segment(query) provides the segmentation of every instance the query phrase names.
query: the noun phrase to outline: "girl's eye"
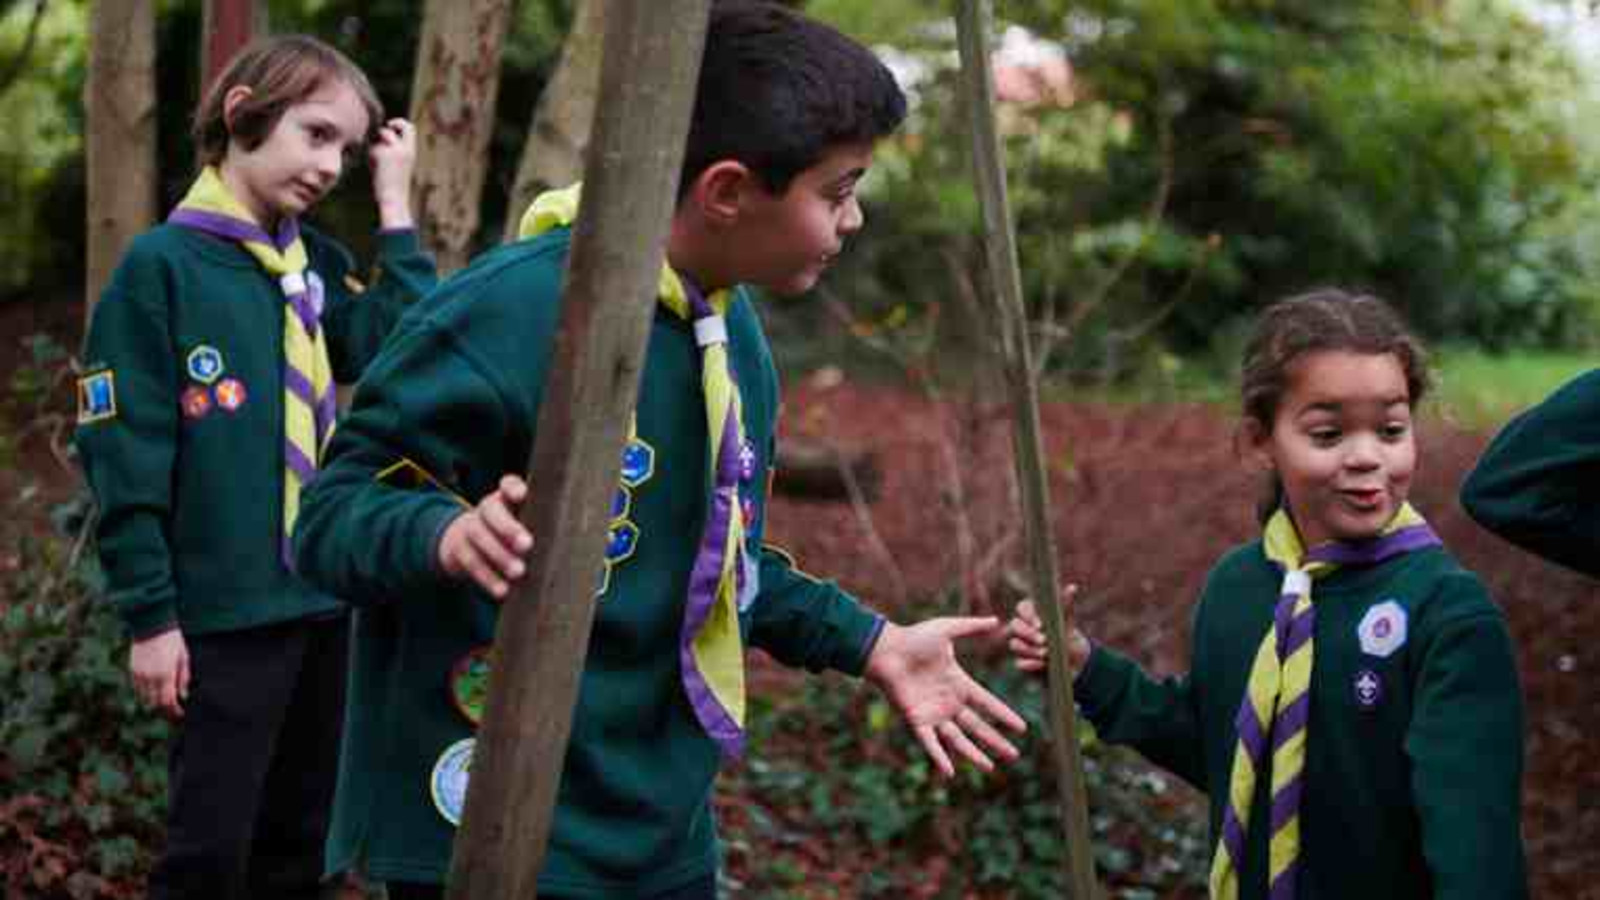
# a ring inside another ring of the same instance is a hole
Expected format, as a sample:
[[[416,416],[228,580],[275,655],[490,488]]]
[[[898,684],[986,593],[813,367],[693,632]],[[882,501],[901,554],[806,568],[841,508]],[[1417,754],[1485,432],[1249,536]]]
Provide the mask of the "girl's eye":
[[[1309,436],[1313,444],[1320,447],[1324,447],[1331,446],[1339,441],[1340,435],[1339,430],[1334,428],[1316,428],[1309,431]]]
[[[1380,432],[1381,436],[1386,440],[1394,441],[1403,438],[1409,431],[1409,423],[1399,422],[1392,422],[1384,425]]]

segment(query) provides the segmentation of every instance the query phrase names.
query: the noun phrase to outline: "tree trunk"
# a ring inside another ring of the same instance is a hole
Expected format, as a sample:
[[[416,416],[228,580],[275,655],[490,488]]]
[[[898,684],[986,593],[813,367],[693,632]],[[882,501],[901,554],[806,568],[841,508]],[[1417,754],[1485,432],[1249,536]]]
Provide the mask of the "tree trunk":
[[[152,0],[98,0],[93,6],[90,25],[88,74],[83,95],[87,122],[87,248],[85,294],[85,322],[132,238],[152,225],[156,214],[155,28]]]
[[[572,29],[565,39],[558,67],[539,97],[514,181],[504,235],[506,242],[516,238],[521,214],[539,192],[551,187],[565,187],[579,178],[583,151],[588,141],[595,107],[605,26],[606,0],[578,0]]]
[[[202,18],[201,66],[202,78],[200,96],[203,96],[232,57],[255,37],[268,33],[267,8],[265,3],[258,4],[252,0],[205,0]]]
[[[511,0],[427,0],[409,114],[417,126],[418,153],[413,182],[413,207],[424,242],[436,255],[441,272],[453,271],[466,264],[479,223],[479,207],[487,162],[486,153],[493,126],[502,47],[511,11]]]
[[[536,536],[526,576],[503,605],[493,650],[486,708],[473,752],[463,820],[456,836],[447,896],[452,900],[525,900],[536,896],[591,626],[621,454],[642,371],[705,35],[710,0],[653,0],[618,6],[609,28],[593,142],[586,155],[581,217],[575,224],[558,330],[539,412],[528,480],[538,488],[538,501],[523,505],[521,519]]]

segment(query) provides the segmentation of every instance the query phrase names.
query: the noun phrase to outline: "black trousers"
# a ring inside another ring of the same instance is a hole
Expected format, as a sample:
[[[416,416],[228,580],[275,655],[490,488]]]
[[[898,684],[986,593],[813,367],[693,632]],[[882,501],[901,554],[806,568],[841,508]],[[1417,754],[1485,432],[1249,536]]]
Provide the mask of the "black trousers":
[[[318,894],[335,780],[344,706],[349,632],[346,618],[306,620],[187,639],[192,677],[184,718],[175,731],[169,762],[169,807],[166,848],[150,878],[149,897],[162,900],[315,900]]]
[[[664,893],[638,897],[638,900],[717,900],[716,879],[714,875]],[[439,885],[390,882],[387,886],[388,900],[442,900],[443,888]],[[560,900],[559,896],[541,893],[542,900]]]

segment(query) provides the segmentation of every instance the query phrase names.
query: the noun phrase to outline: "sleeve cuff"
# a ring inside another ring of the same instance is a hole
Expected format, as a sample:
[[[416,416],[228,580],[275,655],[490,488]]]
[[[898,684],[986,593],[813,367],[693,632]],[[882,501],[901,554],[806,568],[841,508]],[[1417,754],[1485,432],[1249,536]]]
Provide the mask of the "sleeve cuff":
[[[141,641],[180,627],[174,603],[167,601],[147,604],[136,608],[119,607],[119,613],[132,640]]]
[[[1119,658],[1113,653],[1096,643],[1092,643],[1090,654],[1083,667],[1073,680],[1073,695],[1087,715],[1101,705],[1097,700],[1112,696],[1117,692],[1123,680]]]
[[[429,536],[426,543],[427,560],[426,569],[441,585],[450,583],[454,578],[443,569],[440,558],[440,547],[445,531],[461,516],[470,510],[454,503],[441,509],[437,515],[437,521],[431,525],[428,532]]]
[[[381,229],[377,233],[379,258],[392,258],[416,255],[421,253],[420,239],[416,228]]]
[[[872,619],[858,652],[856,663],[849,673],[855,675],[859,675],[865,671],[866,665],[887,623],[887,618],[880,614],[871,613]]]
[[[854,608],[850,611],[849,618],[840,625],[845,638],[840,643],[840,651],[837,657],[829,662],[829,667],[852,677],[859,677],[864,674],[868,660],[887,623],[885,617],[860,605],[854,598],[850,598]]]

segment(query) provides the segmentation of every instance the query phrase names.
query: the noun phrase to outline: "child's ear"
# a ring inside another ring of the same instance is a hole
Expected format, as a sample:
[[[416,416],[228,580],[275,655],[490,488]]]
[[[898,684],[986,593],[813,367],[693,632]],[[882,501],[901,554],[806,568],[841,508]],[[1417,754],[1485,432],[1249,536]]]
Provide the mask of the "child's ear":
[[[226,92],[223,99],[223,119],[228,131],[232,134],[234,117],[238,108],[253,95],[253,90],[245,85],[235,85]]]
[[[1269,472],[1275,470],[1275,461],[1271,453],[1270,428],[1255,418],[1245,418],[1241,424],[1241,437],[1245,454],[1252,465],[1262,471]]]
[[[754,173],[743,164],[733,160],[724,160],[712,164],[699,174],[690,193],[692,201],[696,204],[704,218],[711,224],[725,226],[735,223],[743,206],[745,193],[755,186]]]

